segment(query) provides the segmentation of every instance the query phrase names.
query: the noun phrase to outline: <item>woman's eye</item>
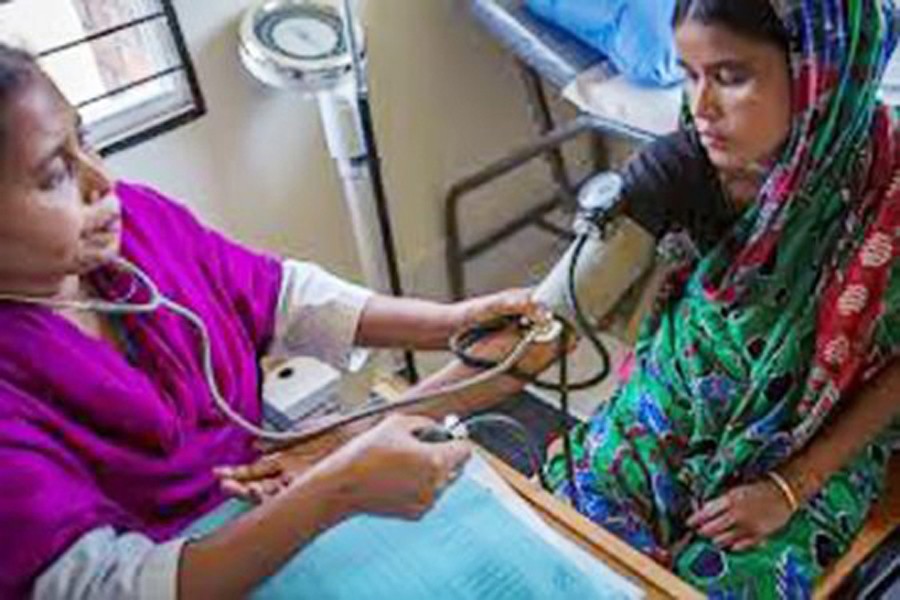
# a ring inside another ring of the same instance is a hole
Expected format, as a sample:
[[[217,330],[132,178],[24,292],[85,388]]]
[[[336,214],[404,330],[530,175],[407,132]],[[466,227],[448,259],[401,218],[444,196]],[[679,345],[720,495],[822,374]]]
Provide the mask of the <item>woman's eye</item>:
[[[723,86],[734,86],[741,85],[747,82],[750,77],[748,72],[744,69],[728,68],[723,68],[716,71],[715,78],[718,83]]]
[[[67,176],[64,172],[57,172],[55,171],[43,179],[40,184],[40,189],[43,191],[51,191],[61,186]]]
[[[53,162],[61,164],[54,164],[45,176],[39,181],[39,188],[43,191],[51,191],[56,189],[66,183],[71,177],[73,173],[70,163],[60,160]]]
[[[83,128],[79,127],[77,131],[77,140],[79,148],[85,151],[89,151],[93,150],[93,146],[89,139],[88,139],[86,131]]]
[[[685,70],[685,79],[684,84],[685,88],[688,93],[693,93],[693,90],[695,90],[699,84],[700,78],[696,73],[689,71]]]

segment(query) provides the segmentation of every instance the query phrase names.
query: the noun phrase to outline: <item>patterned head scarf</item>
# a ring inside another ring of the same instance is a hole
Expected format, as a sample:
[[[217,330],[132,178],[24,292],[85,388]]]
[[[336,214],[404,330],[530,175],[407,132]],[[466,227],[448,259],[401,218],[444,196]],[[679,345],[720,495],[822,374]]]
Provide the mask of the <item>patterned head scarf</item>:
[[[789,65],[792,82],[793,121],[789,139],[757,199],[724,241],[695,267],[677,298],[672,298],[654,319],[637,347],[655,364],[674,363],[668,379],[698,401],[709,401],[695,381],[727,381],[735,403],[709,430],[719,432],[717,456],[707,474],[708,491],[720,487],[729,474],[769,469],[811,439],[839,403],[882,370],[900,349],[900,269],[897,262],[900,232],[900,150],[897,127],[890,110],[876,99],[880,81],[896,42],[893,0],[772,0],[790,39]]]

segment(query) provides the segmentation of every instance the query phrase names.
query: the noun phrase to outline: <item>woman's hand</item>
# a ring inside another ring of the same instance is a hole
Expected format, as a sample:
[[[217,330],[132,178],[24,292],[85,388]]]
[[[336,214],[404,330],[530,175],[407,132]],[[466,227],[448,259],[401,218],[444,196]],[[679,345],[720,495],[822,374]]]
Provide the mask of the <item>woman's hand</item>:
[[[421,517],[433,504],[442,490],[458,476],[471,451],[468,442],[454,441],[438,443],[423,443],[414,436],[415,431],[436,426],[435,420],[417,416],[392,415],[370,431],[357,437],[320,463],[316,468],[340,473],[344,481],[340,502],[345,502],[351,513],[368,513],[414,519]]]
[[[386,485],[396,485],[385,478],[393,461],[404,459],[411,462],[436,461],[431,465],[419,465],[420,470],[430,474],[438,482],[446,483],[445,465],[450,465],[451,475],[469,455],[468,446],[460,441],[441,444],[423,444],[411,435],[412,431],[434,425],[434,421],[419,417],[392,416],[385,419],[383,423],[364,433],[373,424],[368,421],[357,423],[296,447],[265,456],[251,465],[215,469],[224,490],[231,495],[255,503],[260,503],[273,498],[286,489],[301,474],[319,464],[337,464],[376,479]],[[350,483],[354,486],[370,487],[365,483],[366,478],[353,474]],[[413,472],[402,474],[415,485],[422,485]],[[381,490],[381,494],[391,494],[403,489],[401,484],[394,490]],[[391,444],[397,451],[386,454],[382,451]],[[432,502],[437,488],[435,483],[428,505]],[[409,464],[408,469],[417,469],[415,465]],[[345,456],[350,451],[356,458]],[[416,456],[405,456],[411,452]]]
[[[421,517],[433,504],[443,488],[458,474],[470,451],[467,443],[456,441],[429,444],[420,442],[414,434],[417,430],[434,426],[434,421],[420,417],[395,416],[386,419],[373,429],[358,436],[296,478],[279,497],[207,536],[190,542],[186,545],[179,564],[177,585],[180,597],[201,598],[244,598],[258,585],[320,535],[345,520],[361,513],[384,515],[413,519]]]
[[[265,455],[252,464],[240,466],[224,466],[214,469],[215,475],[219,478],[222,488],[228,495],[258,504],[272,498],[287,487],[294,479],[345,444],[357,436],[373,428],[380,421],[382,417],[369,417],[340,427],[306,442],[290,444],[268,444],[264,446]],[[326,425],[335,417],[323,417],[306,423],[304,427],[313,430]]]
[[[764,480],[753,484],[737,487],[720,497],[708,503],[688,519],[687,525],[722,548],[737,552],[747,550],[760,543],[786,525],[792,516],[792,512],[787,500],[775,484]]]
[[[531,300],[531,290],[514,289],[448,304],[408,298],[398,298],[380,295],[373,296],[366,304],[360,320],[355,341],[357,345],[373,348],[393,348],[400,347],[422,350],[446,350],[448,340],[452,335],[477,323],[500,316],[516,314],[534,315],[538,312],[537,307]]]
[[[532,300],[533,289],[512,289],[457,302],[452,307],[454,325],[452,329],[456,331],[499,317],[511,315],[523,315],[529,317],[536,317],[540,311],[540,307]]]

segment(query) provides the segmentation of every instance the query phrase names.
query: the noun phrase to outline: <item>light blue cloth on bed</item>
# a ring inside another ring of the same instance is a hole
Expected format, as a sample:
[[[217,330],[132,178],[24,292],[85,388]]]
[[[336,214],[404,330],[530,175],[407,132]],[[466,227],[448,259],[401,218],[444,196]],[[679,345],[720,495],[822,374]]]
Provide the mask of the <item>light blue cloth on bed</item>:
[[[526,7],[539,17],[564,29],[604,54],[621,73],[634,82],[646,85],[667,86],[680,82],[683,76],[678,64],[672,28],[675,0],[526,0]]]

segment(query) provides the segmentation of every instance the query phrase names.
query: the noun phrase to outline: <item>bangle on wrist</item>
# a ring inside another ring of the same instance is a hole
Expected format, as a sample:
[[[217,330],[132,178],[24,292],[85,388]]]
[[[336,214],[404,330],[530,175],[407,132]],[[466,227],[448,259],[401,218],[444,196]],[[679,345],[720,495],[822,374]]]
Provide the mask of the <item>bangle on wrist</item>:
[[[796,512],[799,508],[799,502],[798,497],[793,488],[783,476],[774,470],[767,473],[768,478],[779,490],[787,501],[790,507],[792,513]]]

